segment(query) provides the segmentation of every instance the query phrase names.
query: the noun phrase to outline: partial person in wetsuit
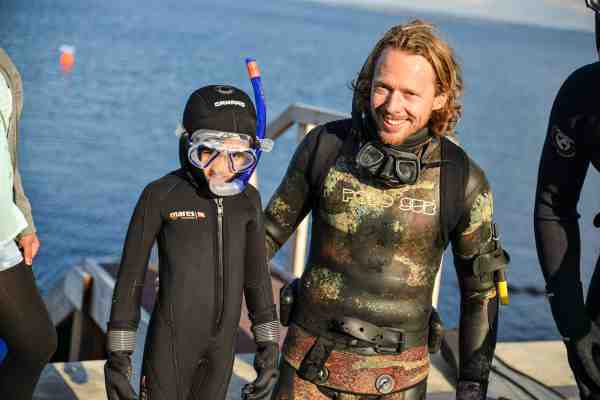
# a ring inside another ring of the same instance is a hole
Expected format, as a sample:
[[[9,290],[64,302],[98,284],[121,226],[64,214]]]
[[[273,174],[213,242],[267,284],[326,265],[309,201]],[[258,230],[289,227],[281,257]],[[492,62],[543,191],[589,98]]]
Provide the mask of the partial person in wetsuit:
[[[263,142],[256,137],[256,116],[252,102],[244,92],[234,87],[221,85],[200,88],[191,95],[185,107],[180,140],[180,154],[181,168],[149,184],[142,193],[134,211],[128,230],[114,294],[108,330],[108,348],[110,355],[105,368],[106,384],[109,400],[134,399],[135,394],[128,381],[131,375],[131,354],[135,348],[136,331],[140,318],[140,302],[149,255],[154,242],[158,245],[160,286],[148,330],[143,359],[140,398],[152,400],[178,400],[225,399],[231,375],[243,293],[248,307],[257,346],[255,365],[258,375],[253,387],[258,399],[269,397],[277,376],[278,340],[279,328],[272,296],[272,287],[265,255],[264,230],[260,197],[256,189],[239,181],[238,176],[256,166],[256,152]]]
[[[307,214],[312,211],[312,234],[310,252],[302,277],[283,291],[281,311],[282,323],[289,325],[282,353],[279,382],[273,400],[335,399],[425,399],[429,362],[429,333],[434,282],[445,246],[452,244],[461,297],[460,336],[460,370],[456,399],[485,399],[489,370],[495,347],[498,304],[494,275],[507,264],[494,229],[492,192],[481,168],[458,146],[449,140],[463,109],[459,100],[463,87],[460,69],[448,44],[438,37],[432,25],[417,20],[405,25],[393,26],[377,43],[354,83],[353,118],[326,123],[309,132],[297,149],[284,178],[265,210],[268,257],[277,252]],[[448,216],[441,216],[445,195],[459,199],[453,206],[458,218],[452,229],[445,231]],[[322,157],[333,156],[322,148],[336,142],[344,142],[328,168],[322,171]],[[462,184],[449,185],[442,176],[448,177],[447,168],[464,173]],[[451,151],[458,152],[462,162],[445,158]],[[325,175],[322,183],[315,177],[321,173]]]
[[[580,255],[581,245],[577,207],[585,177],[591,163],[596,171],[600,171],[600,62],[595,62],[573,72],[562,85],[555,99],[550,115],[546,138],[539,167],[537,190],[535,201],[534,223],[537,252],[546,283],[547,292],[553,316],[567,349],[569,363],[577,381],[582,399],[600,399],[600,258],[596,264],[585,303],[580,275]],[[600,1],[588,1],[588,5],[594,9],[596,14],[596,43],[600,56]],[[600,213],[596,218],[596,226],[600,227]]]
[[[21,80],[19,72],[6,53],[0,47],[0,337],[6,344],[8,349],[5,360],[0,361],[0,400],[24,400],[31,399],[43,369],[55,351],[57,344],[56,332],[36,285],[32,264],[40,245],[33,222],[30,202],[24,192],[18,168],[17,158],[18,126],[23,106]]]

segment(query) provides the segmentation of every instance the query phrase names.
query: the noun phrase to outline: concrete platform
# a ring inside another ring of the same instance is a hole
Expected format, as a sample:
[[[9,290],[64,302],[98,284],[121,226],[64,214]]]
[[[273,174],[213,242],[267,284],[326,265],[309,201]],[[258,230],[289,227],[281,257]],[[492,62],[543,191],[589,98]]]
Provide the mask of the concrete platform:
[[[576,399],[577,393],[574,380],[567,363],[563,343],[556,341],[538,342],[499,343],[496,354],[505,362],[549,386],[555,388],[570,399]],[[34,396],[34,400],[106,400],[103,370],[104,360],[72,363],[58,363],[47,366]],[[430,374],[428,386],[428,400],[447,400],[454,399],[453,375],[439,354],[431,358],[433,366]],[[227,400],[239,400],[242,386],[255,378],[251,354],[237,354],[234,366],[234,373],[230,385]],[[507,385],[502,380],[492,377],[489,394],[494,399],[503,396],[512,400],[529,399]]]

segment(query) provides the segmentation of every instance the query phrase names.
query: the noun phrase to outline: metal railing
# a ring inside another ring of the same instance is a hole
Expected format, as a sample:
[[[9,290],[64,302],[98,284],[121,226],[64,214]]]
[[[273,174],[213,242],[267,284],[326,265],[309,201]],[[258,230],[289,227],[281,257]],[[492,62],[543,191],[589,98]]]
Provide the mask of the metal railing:
[[[300,142],[305,135],[316,126],[335,120],[349,118],[351,115],[326,110],[298,103],[291,105],[267,126],[266,136],[275,141],[293,125],[297,125],[297,141]],[[306,253],[308,244],[308,222],[309,214],[300,224],[297,228],[295,234],[290,238],[292,245],[292,250],[290,260],[291,272],[293,276],[300,277],[304,269]],[[432,302],[435,308],[438,303],[441,280],[442,260],[435,281],[434,289],[432,295]],[[289,275],[289,271],[279,271],[280,267],[274,265],[273,267],[278,274]],[[255,173],[251,179],[251,183],[258,188],[258,181]]]
[[[297,125],[297,141],[300,142],[306,134],[316,126],[322,124],[339,119],[349,118],[349,115],[325,110],[318,108],[296,103],[291,105],[267,126],[266,136],[274,141],[295,124]],[[292,238],[291,269],[292,274],[296,277],[300,277],[304,269],[305,258],[308,242],[308,215],[300,224]]]
[[[53,324],[58,325],[70,315],[73,315],[73,322],[70,340],[70,350],[68,356],[69,361],[81,360],[82,343],[86,335],[86,328],[83,323],[84,315],[93,321],[102,332],[106,333],[112,304],[112,296],[116,280],[102,266],[102,260],[88,258],[72,267],[58,285],[51,288],[44,296],[44,300],[47,306]],[[136,388],[139,384],[140,371],[145,341],[150,319],[150,315],[144,308],[140,306],[140,321],[138,326],[136,350],[132,356],[133,368],[134,373],[131,381]]]

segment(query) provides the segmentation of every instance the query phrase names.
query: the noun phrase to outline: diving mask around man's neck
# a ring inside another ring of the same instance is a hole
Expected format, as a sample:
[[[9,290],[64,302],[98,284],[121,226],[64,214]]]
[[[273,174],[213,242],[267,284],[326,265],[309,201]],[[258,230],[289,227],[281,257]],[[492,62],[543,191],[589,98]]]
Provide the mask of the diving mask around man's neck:
[[[398,187],[404,185],[412,185],[416,183],[420,175],[422,167],[420,157],[411,150],[420,145],[427,142],[431,137],[426,129],[415,134],[411,137],[403,145],[389,145],[381,143],[379,140],[373,140],[366,143],[361,147],[355,158],[356,163],[359,167],[368,172],[374,180],[387,187]]]

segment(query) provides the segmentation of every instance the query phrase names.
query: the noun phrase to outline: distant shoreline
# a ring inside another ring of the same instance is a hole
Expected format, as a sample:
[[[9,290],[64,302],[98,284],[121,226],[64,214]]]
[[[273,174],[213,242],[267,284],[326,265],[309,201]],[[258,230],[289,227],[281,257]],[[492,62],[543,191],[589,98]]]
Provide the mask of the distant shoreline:
[[[498,7],[492,10],[485,0],[457,0],[451,5],[442,0],[429,0],[417,4],[410,0],[303,0],[305,1],[336,6],[343,6],[392,13],[406,13],[407,11],[432,13],[462,18],[470,18],[488,20],[496,22],[520,24],[531,26],[589,32],[594,32],[594,23],[593,12],[585,7],[584,0],[566,0],[562,1],[552,0],[504,0],[493,5]],[[544,3],[541,7],[539,3]]]

